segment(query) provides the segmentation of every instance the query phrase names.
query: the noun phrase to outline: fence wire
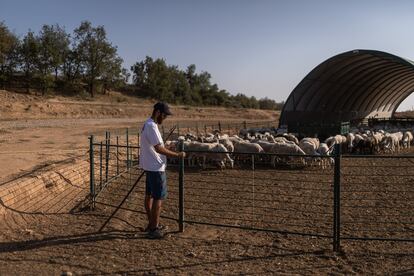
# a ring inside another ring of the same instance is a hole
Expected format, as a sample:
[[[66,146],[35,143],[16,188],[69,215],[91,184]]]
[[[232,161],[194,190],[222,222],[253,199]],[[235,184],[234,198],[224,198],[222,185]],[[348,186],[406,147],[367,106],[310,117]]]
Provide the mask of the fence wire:
[[[395,241],[414,241],[414,156],[345,156],[336,155],[335,157],[242,153],[209,153],[196,157],[201,152],[187,151],[187,156],[182,167],[176,159],[169,159],[168,172],[168,199],[164,203],[163,210],[164,217],[182,222],[204,224],[329,238],[333,238],[334,250],[338,250],[340,239],[386,240]],[[127,137],[117,139],[107,134],[103,142],[91,142],[92,173],[91,180],[94,184],[91,194],[97,203],[114,207],[113,202],[100,194],[121,200],[142,172],[138,167],[139,147],[139,137],[133,142]],[[132,211],[145,213],[143,206],[145,176],[136,188],[134,196],[139,199],[122,207]],[[234,161],[233,168],[227,159],[223,161],[223,155],[227,154]],[[185,173],[179,174],[183,167]]]
[[[197,121],[181,122],[173,121],[169,119],[159,127],[160,133],[164,139],[169,134],[169,130],[174,126],[176,127],[171,136],[170,139],[175,139],[181,135],[185,135],[190,133],[197,136],[218,131],[223,134],[228,134],[230,135],[239,134],[240,130],[243,129],[257,130],[262,129],[275,130],[277,125],[277,121],[226,121],[218,121],[214,122],[210,121]],[[118,136],[121,137],[125,137],[127,132],[129,132],[129,137],[133,142],[140,133],[140,127],[132,127],[127,129],[123,128],[115,129],[111,130],[112,137]],[[105,136],[107,132],[96,132],[94,135],[96,141],[103,141],[107,138]]]
[[[88,162],[89,158],[85,154],[74,158],[70,158],[51,165],[47,165],[4,182],[0,184],[0,195],[2,206],[8,209],[19,213],[32,214],[42,213],[43,214],[55,214],[69,211],[69,209],[77,199],[85,197],[90,193],[87,184],[89,179],[88,176],[89,166]]]
[[[283,163],[273,168],[268,161],[271,155],[249,154],[243,154],[243,158],[230,169],[217,169],[216,162],[207,160],[204,165],[186,165],[184,177],[184,211],[185,221],[188,222],[235,227],[315,236],[332,237],[332,229],[333,211],[332,207],[333,197],[333,185],[332,168],[317,171],[315,167],[308,167],[300,166],[297,156],[291,158],[289,163]],[[169,180],[178,181],[178,174],[169,175]]]
[[[362,157],[344,156],[342,160],[341,173],[341,238],[346,239],[376,239],[399,240],[409,240],[414,241],[414,157],[387,157],[375,156],[375,158],[369,157]]]

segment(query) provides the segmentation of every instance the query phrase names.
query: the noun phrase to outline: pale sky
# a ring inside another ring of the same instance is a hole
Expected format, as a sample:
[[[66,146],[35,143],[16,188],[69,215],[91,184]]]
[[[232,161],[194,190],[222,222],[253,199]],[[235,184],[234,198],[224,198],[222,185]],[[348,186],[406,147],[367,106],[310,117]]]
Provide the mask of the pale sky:
[[[383,51],[414,61],[414,1],[404,0],[346,0],[289,0],[283,1],[271,0],[170,0],[160,1],[154,0],[144,1],[134,0],[46,0],[28,1],[20,0],[0,0],[0,21],[4,21],[7,26],[18,35],[23,36],[29,29],[38,32],[43,24],[60,24],[70,33],[84,20],[92,21],[93,26],[104,25],[110,41],[118,47],[118,53],[124,60],[124,67],[128,69],[136,62],[144,59],[146,55],[156,58],[163,58],[171,65],[178,65],[180,69],[184,69],[190,64],[196,64],[197,72],[208,71],[212,76],[212,82],[233,94],[240,93],[261,98],[266,96],[279,102],[284,101],[299,82],[316,66],[334,55],[354,49],[367,49]],[[402,104],[398,110],[414,109],[414,96],[410,96]]]

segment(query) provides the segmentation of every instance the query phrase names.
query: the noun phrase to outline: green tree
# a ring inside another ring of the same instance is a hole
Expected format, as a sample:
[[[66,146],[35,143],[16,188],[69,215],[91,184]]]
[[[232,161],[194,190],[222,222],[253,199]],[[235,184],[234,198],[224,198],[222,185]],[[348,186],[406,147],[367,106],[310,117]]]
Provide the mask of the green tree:
[[[130,70],[132,71],[133,75],[133,82],[135,86],[136,86],[138,90],[143,90],[146,84],[146,80],[147,76],[146,71],[146,61],[140,61],[142,62],[137,62],[133,65],[131,66]],[[149,59],[153,60],[151,58],[147,56],[145,60]]]
[[[203,104],[203,99],[200,93],[200,86],[197,81],[196,66],[197,65],[192,64],[187,67],[187,68],[185,72],[185,75],[189,84],[191,93],[191,103],[194,104],[198,105]]]
[[[82,82],[81,75],[82,77],[83,67],[82,62],[76,48],[68,49],[63,54],[63,63],[62,67],[63,81],[63,90],[66,92],[78,93],[83,90],[82,86]]]
[[[187,80],[185,72],[184,72],[180,70],[176,67],[171,67],[171,70],[173,82],[173,88],[172,86],[174,97],[174,101],[175,103],[184,104],[193,104],[190,85],[188,81]]]
[[[193,89],[195,84],[196,75],[195,73],[196,69],[196,65],[192,64],[188,66],[186,71],[185,74],[185,75],[187,79],[191,89]]]
[[[54,25],[43,25],[39,35],[39,39],[41,43],[42,51],[41,50],[42,58],[42,62],[44,63],[54,71],[55,77],[55,82],[57,79],[59,70],[62,66],[64,61],[65,54],[69,49],[70,39],[70,35],[62,28],[58,24]]]
[[[25,37],[24,37],[19,51],[21,59],[21,67],[25,75],[26,85],[26,89],[28,93],[29,93],[33,76],[36,72],[36,67],[38,60],[40,45],[33,32],[29,30]]]
[[[148,77],[147,82],[149,90],[154,95],[156,99],[163,101],[170,102],[174,102],[174,94],[172,93],[172,89],[171,74],[169,69],[164,59],[157,59],[152,63],[147,66],[147,75]]]
[[[103,94],[105,94],[108,90],[121,87],[122,86],[127,82],[128,77],[128,73],[123,67],[122,69],[122,64],[123,60],[119,57],[115,58],[111,60],[106,60],[110,62],[104,66],[106,69],[102,74],[102,86]]]
[[[103,77],[103,73],[107,70],[111,70],[111,67],[117,64],[117,49],[109,42],[106,36],[106,32],[103,26],[93,27],[90,22],[84,20],[79,27],[74,30],[75,36],[75,42],[77,46],[75,53],[76,53],[77,57],[82,63],[83,74],[87,83],[89,92],[92,98],[94,96],[94,92],[97,81]]]
[[[6,82],[10,82],[13,74],[18,64],[18,55],[19,41],[16,35],[10,32],[8,28],[4,23],[5,22],[0,22],[0,88],[5,89]]]
[[[47,25],[43,25],[42,29],[36,39],[38,40],[39,48],[36,66],[38,70],[42,89],[42,95],[44,95],[47,90],[52,83],[51,74],[52,70],[58,66],[60,61],[57,56],[60,51],[57,44],[54,33],[54,27]]]
[[[219,88],[217,84],[211,84],[211,77],[210,73],[204,71],[199,74],[196,73],[196,67],[193,63],[184,70],[180,70],[177,66],[168,66],[164,59],[153,59],[148,56],[143,61],[137,62],[130,68],[133,74],[133,82],[138,93],[143,96],[175,103],[195,105],[208,105],[247,108],[264,108],[275,109],[281,105],[267,98],[258,100],[255,96],[249,97],[240,93],[234,96],[225,90]]]
[[[163,59],[158,59],[154,60],[150,57],[147,56],[144,61],[135,63],[131,68],[131,70],[134,74],[133,79],[134,83],[137,88],[138,92],[142,93],[145,96],[164,101],[175,102],[174,94],[174,90],[176,90],[176,80],[174,80],[176,67],[169,67]]]

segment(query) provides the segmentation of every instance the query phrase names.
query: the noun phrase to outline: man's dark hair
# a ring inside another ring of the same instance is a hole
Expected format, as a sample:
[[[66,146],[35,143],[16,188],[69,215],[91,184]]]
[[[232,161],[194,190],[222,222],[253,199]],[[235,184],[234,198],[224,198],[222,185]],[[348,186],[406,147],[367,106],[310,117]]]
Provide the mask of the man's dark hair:
[[[161,102],[159,102],[154,105],[153,115],[154,115],[156,110],[158,110],[162,113],[166,115],[172,115],[172,114],[167,103]]]

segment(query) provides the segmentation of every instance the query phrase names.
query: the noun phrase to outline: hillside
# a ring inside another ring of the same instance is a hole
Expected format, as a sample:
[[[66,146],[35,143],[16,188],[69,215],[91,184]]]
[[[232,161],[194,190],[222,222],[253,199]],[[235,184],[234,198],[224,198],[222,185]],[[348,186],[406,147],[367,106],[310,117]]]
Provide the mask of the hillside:
[[[105,130],[116,131],[119,135],[123,134],[125,128],[132,128],[134,132],[138,127],[151,113],[154,102],[124,95],[118,92],[112,92],[107,95],[100,95],[92,100],[59,96],[53,97],[43,97],[0,90],[0,151],[2,158],[0,158],[0,182],[24,173],[40,165],[48,164],[86,152],[88,145],[88,135],[102,135]],[[212,107],[171,106],[174,115],[166,121],[167,126],[178,122],[182,125],[197,122],[200,126],[204,124],[222,122],[227,123],[247,121],[274,121],[276,126],[280,112],[265,110],[244,109]]]
[[[98,95],[94,98],[82,99],[78,97],[75,98],[58,96],[54,97],[43,97],[0,90],[0,100],[2,103],[0,107],[0,116],[1,120],[42,119],[73,118],[145,118],[151,111],[154,102],[139,98],[126,96],[118,92],[111,92],[106,95]],[[272,120],[278,118],[278,113],[274,111],[236,108],[208,107],[178,106],[172,106],[176,120],[189,119],[218,120]]]

